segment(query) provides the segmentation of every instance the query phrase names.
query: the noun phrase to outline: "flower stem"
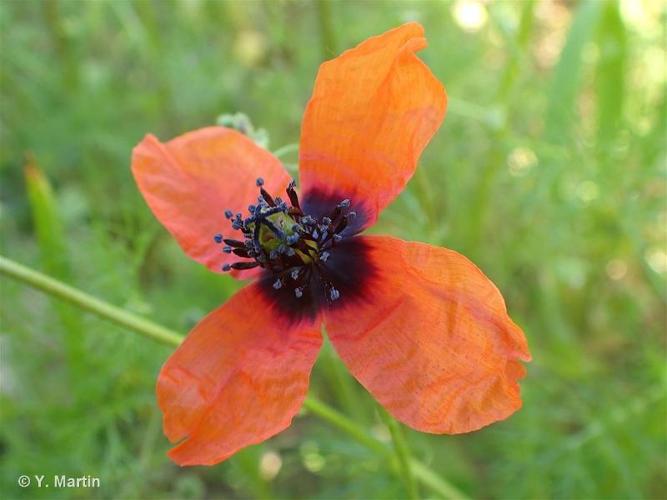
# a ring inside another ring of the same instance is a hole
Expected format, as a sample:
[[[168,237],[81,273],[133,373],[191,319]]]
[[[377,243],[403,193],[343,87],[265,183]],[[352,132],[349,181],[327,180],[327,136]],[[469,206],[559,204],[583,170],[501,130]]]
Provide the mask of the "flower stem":
[[[383,407],[377,407],[382,420],[388,428],[392,438],[394,451],[398,463],[399,471],[407,492],[410,499],[414,500],[419,499],[419,494],[417,486],[415,482],[411,465],[411,456],[409,448],[402,429],[399,423],[386,412]]]
[[[178,346],[183,340],[183,336],[158,324],[105,302],[43,274],[4,257],[0,256],[0,273],[46,293],[142,335],[170,346]],[[390,448],[371,436],[368,431],[332,408],[310,395],[303,404],[306,409],[344,432],[361,444],[382,457],[389,458],[394,466],[397,459]],[[466,496],[421,462],[402,452],[415,478],[444,498],[466,500]],[[388,415],[388,421],[393,421]]]
[[[348,434],[352,438],[372,451],[382,456],[390,454],[389,448],[368,433],[368,431],[324,403],[313,397],[309,396],[304,402],[304,408]]]
[[[95,298],[48,276],[33,270],[4,257],[0,256],[0,273],[8,276],[40,290],[50,295],[66,301],[80,308],[132,330],[159,342],[170,345],[179,345],[183,338],[182,336],[161,326],[108,303]]]

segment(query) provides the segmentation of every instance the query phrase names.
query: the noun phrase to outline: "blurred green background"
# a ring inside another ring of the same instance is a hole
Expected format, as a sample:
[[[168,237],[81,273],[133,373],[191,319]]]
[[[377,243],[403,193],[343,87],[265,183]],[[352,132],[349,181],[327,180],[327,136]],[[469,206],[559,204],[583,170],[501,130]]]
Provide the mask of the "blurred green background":
[[[663,1],[427,1],[421,2],[191,1],[0,1],[1,110],[1,200],[2,254],[183,333],[240,286],[230,278],[213,274],[186,258],[142,201],[129,170],[130,149],[149,131],[165,139],[215,122],[220,114],[242,111],[269,134],[271,151],[298,142],[301,116],[320,63],[368,37],[412,19],[424,23],[430,47],[420,54],[447,88],[451,100],[446,121],[430,145],[413,180],[373,231],[455,248],[475,261],[501,288],[513,318],[525,329],[534,357],[523,385],[524,409],[508,420],[467,436],[431,436],[405,429],[412,453],[466,495],[476,498],[667,498],[666,316],[667,224],[665,149],[665,5]],[[0,311],[1,491],[5,497],[170,498],[399,498],[406,492],[385,461],[306,411],[288,431],[213,468],[179,468],[169,461],[153,390],[158,369],[172,350],[3,277]],[[389,436],[371,398],[347,373],[329,347],[314,368],[311,392],[386,442]],[[99,490],[19,489],[18,474],[88,474],[102,478]],[[294,169],[296,147],[287,147],[280,159]],[[421,486],[421,495],[433,499],[439,494]]]

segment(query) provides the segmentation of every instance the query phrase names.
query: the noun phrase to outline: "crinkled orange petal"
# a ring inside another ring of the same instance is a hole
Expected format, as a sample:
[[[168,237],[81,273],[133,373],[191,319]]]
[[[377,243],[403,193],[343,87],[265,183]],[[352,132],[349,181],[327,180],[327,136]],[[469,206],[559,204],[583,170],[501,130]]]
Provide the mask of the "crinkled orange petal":
[[[158,403],[163,413],[164,432],[172,442],[182,440],[168,455],[179,465],[211,465],[224,460],[243,447],[261,442],[288,427],[301,406],[307,393],[310,372],[321,345],[320,323],[314,321],[288,322],[281,318],[256,284],[251,284],[242,289],[226,303],[203,319],[189,334],[183,343],[166,362],[159,375],[157,386]]]
[[[290,181],[290,177],[278,159],[239,132],[222,127],[209,127],[187,133],[162,144],[154,135],[148,135],[133,149],[132,170],[140,190],[149,206],[157,218],[176,239],[187,255],[214,271],[220,272],[222,264],[239,260],[235,255],[221,253],[221,245],[214,244],[213,237],[218,233],[233,239],[241,237],[240,232],[232,230],[230,222],[223,215],[226,209],[245,214],[249,204],[257,203],[258,191],[255,182],[258,177],[265,179],[265,187],[271,192],[282,192]],[[244,278],[256,273],[252,270],[236,273]]]
[[[336,58],[321,65],[303,120],[300,148],[300,182],[306,209],[310,191],[349,198],[362,219],[359,230],[373,223],[381,210],[399,194],[413,174],[422,151],[443,121],[447,100],[444,87],[415,53],[426,46],[422,25],[413,22],[371,38]]]
[[[335,348],[351,372],[395,418],[415,429],[426,432],[452,434],[472,431],[507,417],[521,407],[520,389],[517,382],[526,372],[520,361],[531,360],[524,333],[509,317],[501,294],[491,281],[468,259],[452,250],[388,237],[361,237],[368,246],[368,258],[375,271],[365,287],[366,300],[348,303],[326,313],[325,326]]]

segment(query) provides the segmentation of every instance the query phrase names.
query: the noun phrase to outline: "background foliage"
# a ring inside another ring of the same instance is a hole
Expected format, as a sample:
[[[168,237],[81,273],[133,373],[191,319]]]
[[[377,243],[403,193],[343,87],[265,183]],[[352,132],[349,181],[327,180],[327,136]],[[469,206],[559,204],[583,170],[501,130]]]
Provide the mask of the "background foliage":
[[[412,452],[467,495],[484,498],[660,498],[666,495],[665,315],[667,259],[665,157],[665,4],[660,1],[351,2],[257,1],[1,1],[1,253],[184,333],[239,286],[229,278],[215,275],[185,258],[142,201],[128,169],[131,148],[150,130],[163,139],[215,122],[218,114],[242,111],[270,134],[270,150],[298,142],[300,119],[320,62],[374,34],[414,18],[424,23],[430,45],[421,55],[447,87],[451,103],[445,123],[429,147],[409,188],[383,215],[375,231],[452,247],[473,259],[503,289],[511,314],[527,333],[534,357],[523,385],[524,409],[507,421],[467,436],[441,437],[406,431]],[[214,468],[180,468],[169,462],[154,397],[155,376],[171,350],[3,278],[0,333],[1,365],[0,490],[8,496],[298,498],[396,498],[404,493],[386,463],[310,414],[301,415],[287,432]],[[315,366],[311,391],[383,439],[389,438],[370,396],[348,375],[329,347]],[[48,491],[16,487],[18,474],[99,475],[102,489]],[[282,160],[293,166],[297,154],[290,148]]]

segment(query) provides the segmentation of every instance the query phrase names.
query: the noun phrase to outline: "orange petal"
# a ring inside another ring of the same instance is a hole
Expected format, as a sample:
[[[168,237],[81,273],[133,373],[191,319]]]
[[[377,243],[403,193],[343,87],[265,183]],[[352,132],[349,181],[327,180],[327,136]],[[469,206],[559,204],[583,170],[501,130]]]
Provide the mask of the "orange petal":
[[[283,191],[291,179],[279,160],[241,133],[222,127],[209,127],[187,133],[163,144],[154,135],[147,135],[133,151],[132,170],[140,190],[156,217],[176,239],[182,248],[190,257],[215,271],[220,271],[222,264],[239,260],[236,256],[222,253],[221,246],[214,243],[214,234],[221,233],[230,238],[238,238],[241,234],[231,229],[231,223],[223,216],[226,209],[246,214],[248,205],[256,202],[258,191],[255,182],[258,177],[265,179],[265,188],[271,192]],[[240,276],[247,277],[255,273],[244,271]]]
[[[158,402],[162,411],[165,434],[172,442],[187,438],[169,452],[169,456],[180,465],[211,465],[224,460],[243,447],[263,441],[288,427],[301,406],[307,392],[310,371],[321,346],[319,322],[302,321],[289,323],[275,314],[273,307],[256,283],[242,289],[225,304],[204,318],[190,333],[184,342],[168,360],[160,372],[157,387]]]
[[[363,218],[363,226],[367,227],[375,221],[380,211],[400,193],[414,172],[421,153],[444,119],[447,98],[444,88],[415,53],[426,46],[422,25],[409,23],[364,42],[336,58],[321,65],[312,96],[304,115],[300,148],[300,179],[304,200],[303,205],[308,209],[309,192],[317,192],[320,198],[349,198],[355,211]]]
[[[328,311],[325,317],[326,329],[336,350],[355,377],[399,420],[420,431],[452,434],[472,431],[509,416],[521,406],[519,380],[526,372],[519,360],[528,361],[530,356],[522,330],[508,317],[502,296],[492,282],[464,256],[447,249],[385,237],[361,237],[367,245],[369,261],[374,265],[374,274],[367,286],[366,301],[342,305],[341,309]]]

